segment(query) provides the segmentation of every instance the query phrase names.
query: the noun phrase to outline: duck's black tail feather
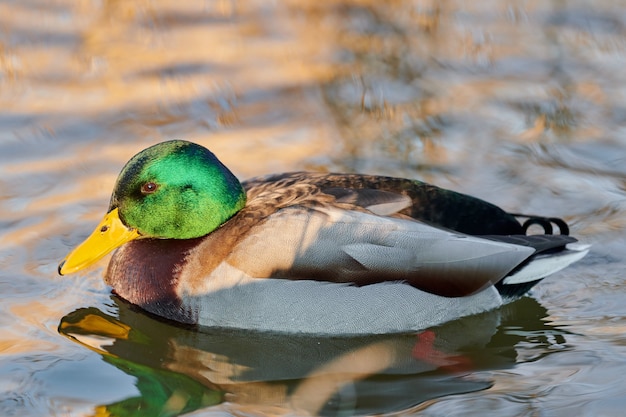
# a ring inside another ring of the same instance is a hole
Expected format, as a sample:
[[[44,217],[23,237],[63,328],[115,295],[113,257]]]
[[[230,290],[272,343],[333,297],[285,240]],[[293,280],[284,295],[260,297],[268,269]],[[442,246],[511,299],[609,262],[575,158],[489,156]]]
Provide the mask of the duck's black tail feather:
[[[557,235],[548,234],[544,235],[522,235],[508,236],[492,235],[483,237],[488,239],[535,248],[535,253],[514,269],[495,286],[503,298],[508,300],[518,298],[524,295],[537,283],[545,277],[562,269],[583,257],[588,251],[589,245],[578,244],[575,238],[562,234]],[[559,225],[560,231],[564,229]]]
[[[532,287],[542,280],[542,279],[516,284],[503,284],[503,280],[496,284],[496,288],[502,297],[504,301],[514,300],[522,297],[530,291]]]

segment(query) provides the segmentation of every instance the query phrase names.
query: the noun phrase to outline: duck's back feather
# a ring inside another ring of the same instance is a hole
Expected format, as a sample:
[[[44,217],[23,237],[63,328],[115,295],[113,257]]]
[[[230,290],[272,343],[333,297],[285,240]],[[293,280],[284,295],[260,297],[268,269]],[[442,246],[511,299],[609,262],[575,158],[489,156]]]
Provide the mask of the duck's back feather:
[[[523,228],[513,215],[488,202],[471,196],[437,187],[417,180],[380,176],[353,174],[334,174],[295,172],[254,178],[243,183],[250,199],[288,192],[290,201],[318,201],[353,209],[358,208],[368,210],[377,214],[391,216],[405,216],[462,233],[473,235],[517,235],[524,234]],[[282,200],[278,200],[277,206],[282,205]]]

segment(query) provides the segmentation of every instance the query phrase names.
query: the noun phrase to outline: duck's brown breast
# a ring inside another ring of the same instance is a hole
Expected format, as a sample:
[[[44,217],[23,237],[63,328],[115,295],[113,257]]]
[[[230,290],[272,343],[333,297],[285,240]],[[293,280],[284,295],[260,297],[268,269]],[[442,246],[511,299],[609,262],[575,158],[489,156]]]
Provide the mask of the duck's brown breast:
[[[127,243],[116,251],[111,259],[105,275],[105,281],[112,286],[115,293],[131,303],[137,305],[154,314],[180,322],[192,324],[196,321],[194,312],[184,310],[176,290],[181,270],[185,267],[187,256],[190,250],[197,246],[203,238],[185,240],[163,239],[140,239]]]

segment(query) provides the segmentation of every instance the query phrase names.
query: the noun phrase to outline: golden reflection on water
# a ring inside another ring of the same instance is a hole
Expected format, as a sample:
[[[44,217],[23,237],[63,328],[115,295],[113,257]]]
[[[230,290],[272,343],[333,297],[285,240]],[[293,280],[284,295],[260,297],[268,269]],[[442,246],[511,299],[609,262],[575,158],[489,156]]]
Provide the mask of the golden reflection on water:
[[[585,263],[539,286],[536,295],[551,308],[549,320],[575,327],[578,334],[602,336],[603,342],[574,339],[586,349],[606,355],[602,371],[591,366],[576,376],[561,378],[560,363],[548,362],[546,384],[577,388],[622,370],[610,353],[623,345],[624,313],[622,300],[626,219],[624,65],[626,30],[624,11],[611,1],[525,2],[374,1],[370,0],[262,2],[208,1],[0,1],[0,294],[4,294],[0,308],[0,369],[6,393],[0,395],[0,414],[25,410],[24,415],[88,414],[105,401],[104,385],[123,386],[119,373],[112,384],[89,385],[96,398],[61,384],[68,374],[78,381],[85,365],[90,375],[109,375],[92,363],[84,348],[57,336],[58,321],[79,308],[96,306],[107,314],[112,308],[99,268],[78,277],[56,277],[56,265],[69,249],[82,240],[103,215],[118,171],[134,153],[160,140],[186,138],[210,147],[240,178],[288,170],[357,171],[419,178],[490,200],[512,210],[542,213],[567,218],[576,236],[594,244],[594,252]],[[241,404],[227,403],[237,413],[260,399],[293,396],[289,408],[316,410],[333,389],[349,396],[351,383],[376,390],[380,370],[399,357],[397,344],[374,343],[348,351],[363,354],[361,363],[340,353],[294,377],[317,376],[289,389],[269,377],[249,384],[227,384]],[[249,353],[247,344],[230,340],[212,363],[206,351],[169,329],[158,342],[171,349],[168,372],[192,375],[195,382],[224,384],[226,364],[236,373],[242,371],[229,355],[235,347]],[[496,372],[498,385],[491,391],[515,415],[519,401],[505,397],[517,389],[527,398],[542,397],[556,410],[568,406],[570,400]],[[118,361],[103,353],[108,368],[132,370],[148,376],[162,365],[152,361],[147,368],[136,367],[138,344],[129,343]],[[400,388],[399,402],[408,407],[425,399]],[[526,349],[528,356],[544,354],[544,345],[531,338]],[[516,372],[541,372],[542,360],[516,368]],[[482,359],[481,370],[498,368],[498,356]],[[222,399],[200,390],[198,406]],[[333,373],[327,367],[354,365],[353,372]],[[188,394],[176,392],[170,404],[173,410]],[[445,407],[446,400],[428,400],[424,408]],[[505,345],[508,353],[521,351],[516,341]],[[120,344],[117,333],[98,339]],[[569,350],[574,359],[586,356],[574,346]],[[583,397],[592,404],[608,397]],[[511,367],[526,355],[504,362]],[[129,333],[141,331],[143,324],[130,327]],[[195,393],[196,384],[179,382]],[[612,398],[625,398],[617,387]],[[169,381],[172,375],[167,373],[156,379]],[[444,390],[455,383],[444,378]],[[268,406],[265,414],[281,414]],[[536,321],[527,329],[542,328]],[[242,387],[259,389],[255,395]]]

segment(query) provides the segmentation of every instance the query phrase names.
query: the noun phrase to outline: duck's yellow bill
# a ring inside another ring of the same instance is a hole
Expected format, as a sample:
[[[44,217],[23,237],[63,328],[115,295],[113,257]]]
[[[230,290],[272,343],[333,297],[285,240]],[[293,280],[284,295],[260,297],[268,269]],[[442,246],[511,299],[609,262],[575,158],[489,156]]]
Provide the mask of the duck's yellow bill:
[[[134,229],[130,229],[121,222],[117,208],[108,213],[88,238],[72,251],[67,256],[60,264],[58,269],[59,275],[64,275],[76,272],[93,264],[99,260],[114,249],[125,243],[137,238],[141,235]]]

